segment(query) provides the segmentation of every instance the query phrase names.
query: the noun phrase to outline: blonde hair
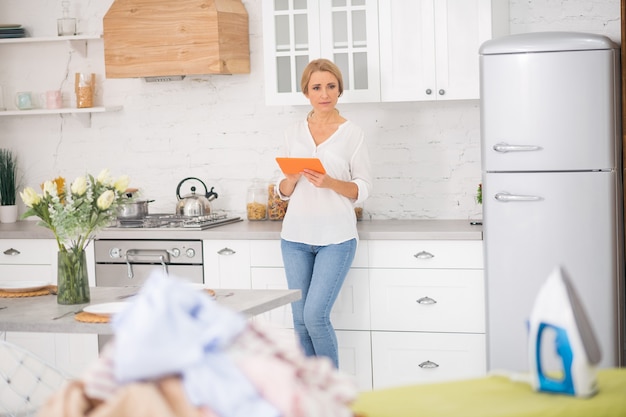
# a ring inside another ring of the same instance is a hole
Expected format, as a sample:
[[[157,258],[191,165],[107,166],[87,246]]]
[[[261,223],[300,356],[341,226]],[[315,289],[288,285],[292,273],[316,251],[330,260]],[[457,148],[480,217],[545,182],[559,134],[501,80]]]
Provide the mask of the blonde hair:
[[[343,83],[342,74],[338,66],[331,61],[327,59],[317,59],[312,61],[307,65],[303,71],[301,79],[301,89],[304,95],[308,94],[308,84],[313,73],[315,72],[324,71],[329,72],[337,78],[338,82],[339,96],[341,96],[343,92]]]

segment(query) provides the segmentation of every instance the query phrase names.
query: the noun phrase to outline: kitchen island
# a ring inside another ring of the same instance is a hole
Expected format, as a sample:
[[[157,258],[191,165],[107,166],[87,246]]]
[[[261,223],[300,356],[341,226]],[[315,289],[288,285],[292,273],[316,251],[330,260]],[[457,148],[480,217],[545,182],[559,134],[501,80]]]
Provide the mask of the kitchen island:
[[[68,333],[106,334],[113,334],[113,328],[107,323],[87,323],[77,321],[73,316],[88,306],[102,303],[119,302],[138,291],[138,287],[93,287],[89,290],[91,294],[91,303],[74,305],[61,305],[57,303],[56,296],[48,295],[34,297],[0,298],[0,331]],[[300,290],[238,290],[216,289],[215,299],[218,303],[240,313],[249,318],[300,299]]]

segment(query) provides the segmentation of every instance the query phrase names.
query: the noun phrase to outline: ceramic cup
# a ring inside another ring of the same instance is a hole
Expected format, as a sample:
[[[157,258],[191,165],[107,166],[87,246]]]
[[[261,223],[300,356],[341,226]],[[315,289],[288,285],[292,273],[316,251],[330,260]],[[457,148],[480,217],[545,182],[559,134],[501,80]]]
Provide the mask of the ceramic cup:
[[[17,94],[16,92],[15,103],[17,108],[21,110],[26,110],[31,109],[33,108],[33,104],[32,93],[30,92],[18,92]]]
[[[50,90],[45,93],[42,101],[47,109],[58,109],[62,107],[62,94],[60,90]]]

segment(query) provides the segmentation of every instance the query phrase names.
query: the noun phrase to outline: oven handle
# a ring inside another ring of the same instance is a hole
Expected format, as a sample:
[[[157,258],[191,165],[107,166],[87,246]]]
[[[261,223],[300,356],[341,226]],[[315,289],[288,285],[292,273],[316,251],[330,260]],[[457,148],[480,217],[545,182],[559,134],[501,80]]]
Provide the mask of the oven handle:
[[[131,261],[152,260],[156,257],[157,259],[163,267],[165,273],[167,276],[168,272],[167,265],[170,261],[169,253],[165,250],[137,249],[130,249],[126,251],[125,256],[127,266],[128,274],[128,278],[134,278],[134,273],[132,269]]]

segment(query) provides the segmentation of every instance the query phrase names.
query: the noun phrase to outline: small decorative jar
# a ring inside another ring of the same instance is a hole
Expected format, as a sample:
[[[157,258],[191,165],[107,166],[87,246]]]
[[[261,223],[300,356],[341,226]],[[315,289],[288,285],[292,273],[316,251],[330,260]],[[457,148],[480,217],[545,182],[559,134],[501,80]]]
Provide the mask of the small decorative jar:
[[[288,206],[288,200],[282,200],[278,192],[276,183],[280,175],[276,174],[268,186],[268,216],[269,220],[283,220]]]
[[[266,220],[267,218],[268,192],[265,183],[259,179],[255,179],[248,189],[247,196],[247,219],[253,221]]]

